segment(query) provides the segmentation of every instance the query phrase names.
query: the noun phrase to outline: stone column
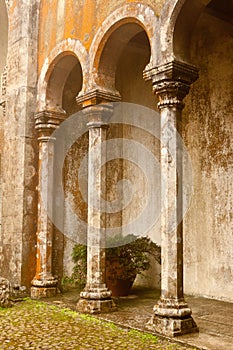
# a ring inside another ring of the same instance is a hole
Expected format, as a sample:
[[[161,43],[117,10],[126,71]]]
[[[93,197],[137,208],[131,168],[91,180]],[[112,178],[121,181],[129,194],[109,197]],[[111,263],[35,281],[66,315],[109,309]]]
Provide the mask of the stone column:
[[[47,213],[52,213],[53,207],[53,171],[54,149],[54,139],[50,136],[65,118],[65,113],[61,112],[47,111],[43,111],[36,114],[35,118],[36,122],[36,128],[38,131],[39,153],[38,180],[38,210],[37,233],[37,244],[36,267],[36,273],[34,279],[32,280],[31,295],[32,299],[39,299],[43,297],[50,297],[55,295],[57,291],[57,280],[52,273],[52,255],[53,233],[53,223]]]
[[[105,183],[106,169],[105,170],[106,156],[106,142],[107,122],[102,115],[109,112],[111,107],[98,105],[87,108],[85,112],[88,116],[89,121],[88,125],[89,131],[89,144],[88,167],[88,221],[87,244],[87,275],[86,288],[80,293],[81,298],[78,304],[78,309],[84,312],[89,312],[93,313],[111,309],[113,305],[111,298],[111,292],[107,288],[105,282],[105,212],[104,207],[100,204],[103,200],[102,195],[102,182]],[[93,147],[97,147],[95,151],[93,151]]]
[[[106,286],[105,279],[105,261],[106,219],[104,203],[106,188],[106,144],[108,121],[113,111],[113,106],[106,102],[119,100],[119,95],[107,95],[98,91],[87,94],[85,97],[77,98],[77,102],[85,107],[83,111],[87,115],[89,134],[88,173],[88,217],[87,240],[87,279],[85,288],[80,294],[80,299],[77,305],[78,311],[88,313],[98,313],[110,311],[116,307],[111,297],[112,293]]]
[[[163,66],[158,67],[149,72],[145,72],[145,79],[152,78],[154,92],[155,92],[159,99],[158,105],[161,116],[161,180],[161,201],[162,205],[161,212],[161,259],[161,296],[159,302],[154,308],[154,315],[148,325],[149,328],[169,336],[175,336],[191,332],[197,331],[197,327],[191,316],[191,311],[184,299],[183,292],[183,229],[182,220],[183,216],[182,165],[183,164],[181,143],[177,133],[179,124],[181,123],[182,110],[184,106],[183,101],[184,97],[188,94],[191,83],[197,79],[197,70],[193,67],[183,63],[175,62],[171,62]]]

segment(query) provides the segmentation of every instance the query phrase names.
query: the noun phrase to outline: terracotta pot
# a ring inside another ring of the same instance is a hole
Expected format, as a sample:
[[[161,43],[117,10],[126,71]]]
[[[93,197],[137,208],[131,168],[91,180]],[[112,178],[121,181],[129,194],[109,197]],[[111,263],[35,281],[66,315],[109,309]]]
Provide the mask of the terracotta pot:
[[[134,281],[130,280],[116,279],[115,281],[109,280],[106,281],[106,282],[108,289],[112,291],[112,295],[113,297],[128,296],[132,287]]]
[[[129,279],[122,278],[124,274],[124,269],[117,258],[114,258],[110,260],[112,261],[106,261],[106,284],[108,288],[112,291],[112,296],[116,297],[121,296],[125,296],[129,295],[131,289],[134,281],[136,277],[136,273],[134,277],[131,276]]]

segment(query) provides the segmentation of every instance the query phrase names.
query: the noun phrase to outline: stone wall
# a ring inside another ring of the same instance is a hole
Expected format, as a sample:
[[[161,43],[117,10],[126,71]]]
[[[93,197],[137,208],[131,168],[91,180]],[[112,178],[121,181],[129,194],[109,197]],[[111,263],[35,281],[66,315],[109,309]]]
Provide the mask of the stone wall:
[[[90,0],[84,1],[79,1],[78,6],[76,1],[73,0],[66,3],[62,0],[42,0],[40,7],[40,27],[39,46],[38,69],[40,71],[45,59],[49,54],[56,44],[67,38],[76,39],[80,40],[87,49],[89,49],[97,31],[105,19],[112,13],[118,9],[122,8],[121,13],[125,13],[126,18],[127,16],[126,6],[130,6],[138,2],[134,0],[121,0],[117,1],[111,0],[106,2]],[[160,14],[164,0],[155,1],[151,0],[143,1],[143,4],[148,5],[155,10],[156,15]],[[139,7],[143,5],[138,4]]]
[[[3,121],[5,110],[5,103],[6,81],[6,77],[7,73],[6,68],[7,57],[8,37],[8,19],[7,8],[5,4],[5,1],[1,0],[0,3],[0,20],[1,26],[0,45],[1,49],[0,54],[0,154],[2,157],[2,152],[4,141]],[[1,217],[2,191],[1,160],[0,162],[0,230],[1,228]]]
[[[189,95],[186,100],[186,107],[184,111],[183,134],[187,148],[192,160],[194,180],[194,191],[189,211],[185,219],[185,291],[189,293],[233,301],[232,297],[233,293],[232,281],[233,277],[233,257],[232,253],[233,239],[232,233],[233,227],[232,207],[233,199],[232,177],[233,171],[232,134],[233,129],[232,110],[233,84],[233,49],[232,26],[219,18],[214,17],[208,14],[203,14],[196,27],[191,43],[191,51],[192,61],[199,69],[199,78],[193,86]]]
[[[1,49],[0,56],[0,77],[3,72],[5,64],[6,64],[8,37],[8,17],[6,5],[4,0],[1,0],[0,3],[0,18],[1,28],[0,45]],[[1,85],[1,80],[0,82],[0,87]]]
[[[13,285],[24,285],[30,288],[30,282],[33,277],[35,262],[36,223],[37,203],[36,187],[37,183],[37,144],[34,123],[34,118],[36,94],[36,84],[37,76],[36,72],[37,60],[37,29],[38,1],[17,2],[13,1],[9,10],[9,23],[8,58],[7,62],[8,66],[6,100],[6,116],[4,122],[4,144],[2,158],[2,231],[0,241],[2,247],[0,265],[1,275],[7,276]]]
[[[82,67],[85,71],[92,58],[89,54],[90,47],[93,51],[99,43],[104,46],[108,39],[103,34],[102,40],[97,35],[99,28],[103,29],[107,19],[110,26],[121,18],[128,18],[131,10],[140,17],[142,7],[146,18],[150,17],[150,9],[154,9],[155,17],[150,24],[156,22],[168,2],[147,0],[142,3],[130,0],[110,1],[75,1],[53,0],[34,0],[21,2],[11,0],[9,11],[9,52],[7,61],[8,69],[6,97],[6,115],[3,127],[0,127],[2,163],[2,230],[0,238],[0,267],[1,275],[5,276],[15,285],[25,285],[28,289],[35,272],[36,251],[35,251],[37,220],[38,148],[34,122],[34,114],[36,110],[36,98],[40,101],[44,96],[37,96],[36,88],[38,79],[45,78],[40,84],[45,85],[50,72],[57,63],[51,60],[65,50],[65,56],[72,55],[67,48],[69,44],[77,49],[77,56],[85,62]],[[232,301],[232,222],[232,128],[232,88],[233,84],[232,59],[232,30],[231,25],[219,18],[212,16],[206,12],[201,15],[190,41],[191,53],[190,62],[199,67],[199,78],[186,98],[182,127],[182,135],[193,163],[194,190],[189,210],[185,218],[184,232],[185,238],[185,293],[197,294]],[[135,34],[130,43],[125,47],[116,63],[116,89],[120,92],[123,102],[137,103],[156,111],[156,100],[151,91],[151,82],[145,82],[142,78],[143,70],[150,60],[153,26],[143,29],[138,20],[134,24]],[[141,161],[142,169],[125,160],[117,160],[108,164],[107,199],[114,200],[118,194],[116,185],[123,177],[135,184],[137,192],[131,207],[106,219],[108,224],[112,226],[132,220],[136,216],[143,203],[143,194],[147,189],[142,170],[148,167],[146,160]],[[78,188],[76,173],[82,159],[87,151],[88,141],[86,133],[72,146],[66,157],[64,169],[64,187],[67,198],[76,213],[86,220],[87,207]],[[70,219],[66,203],[64,203],[64,235],[55,228],[53,259],[53,272],[60,277],[72,272],[71,252],[74,242],[72,235],[83,235]],[[55,95],[54,102],[61,94],[57,82],[61,83],[63,91],[62,107],[67,113],[67,118],[81,108],[76,105],[75,97],[84,84],[88,87],[88,75],[82,73],[77,59],[64,83],[55,78],[50,85],[50,93]],[[145,132],[134,127],[121,125],[116,128],[112,126],[108,129],[108,140],[122,136],[128,139],[140,142],[157,157],[160,151],[158,140]],[[104,73],[108,72],[108,66],[113,60],[114,53],[109,45],[101,57],[101,68]],[[157,225],[157,230],[151,229],[149,235],[160,244],[160,233]],[[0,53],[0,74],[3,70],[5,53]],[[156,286],[158,281],[154,278],[146,284]],[[103,83],[108,76],[103,74],[98,81]],[[117,35],[110,37],[123,40],[119,30]],[[156,194],[158,185],[151,173]],[[6,48],[7,39],[1,42],[1,47]],[[62,71],[56,70],[54,75],[62,76]],[[123,183],[119,194],[124,194],[125,188]],[[99,49],[96,53],[97,60],[102,53]],[[161,33],[154,33],[153,42]],[[159,273],[157,267],[150,275]],[[122,33],[128,34],[129,25]],[[152,131],[157,125],[149,125]],[[0,39],[7,37],[4,32]],[[48,69],[48,76],[43,70]],[[73,57],[69,62],[74,63]]]

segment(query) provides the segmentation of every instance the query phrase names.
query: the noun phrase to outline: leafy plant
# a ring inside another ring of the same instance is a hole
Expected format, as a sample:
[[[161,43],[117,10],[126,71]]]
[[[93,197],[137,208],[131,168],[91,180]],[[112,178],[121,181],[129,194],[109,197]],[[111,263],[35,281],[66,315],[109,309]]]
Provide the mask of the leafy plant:
[[[80,244],[76,244],[73,249],[72,255],[72,259],[75,264],[71,277],[75,285],[84,286],[86,282],[87,266],[87,246],[85,245]]]
[[[150,266],[151,256],[160,264],[161,262],[161,248],[148,237],[137,237],[133,235],[121,236],[123,235],[117,235],[107,240],[106,257],[106,269],[113,279],[116,278],[124,280],[134,280],[135,276],[142,273],[143,271],[148,270]],[[86,245],[76,244],[73,249],[72,255],[72,259],[75,264],[71,277],[67,278],[69,283],[72,283],[78,286],[84,286],[86,281],[87,267],[87,249]],[[114,264],[113,261],[117,261],[117,264]]]

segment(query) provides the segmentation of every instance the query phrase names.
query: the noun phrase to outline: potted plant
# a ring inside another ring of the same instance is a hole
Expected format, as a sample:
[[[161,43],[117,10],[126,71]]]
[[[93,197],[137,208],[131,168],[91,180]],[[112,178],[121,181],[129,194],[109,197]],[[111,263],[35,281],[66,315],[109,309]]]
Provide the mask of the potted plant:
[[[112,292],[114,296],[121,296],[128,295],[137,274],[140,274],[150,267],[151,256],[153,256],[158,263],[161,263],[161,248],[148,237],[137,237],[133,235],[121,236],[123,235],[117,235],[107,241],[106,256],[106,285]],[[71,278],[75,285],[84,286],[86,281],[87,261],[87,246],[80,244],[76,244],[73,249],[72,258],[75,264]]]

